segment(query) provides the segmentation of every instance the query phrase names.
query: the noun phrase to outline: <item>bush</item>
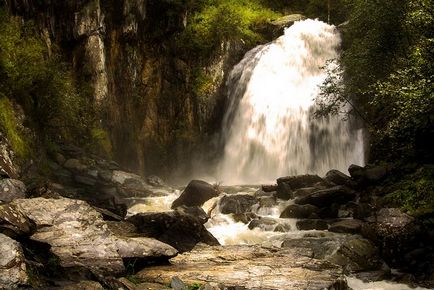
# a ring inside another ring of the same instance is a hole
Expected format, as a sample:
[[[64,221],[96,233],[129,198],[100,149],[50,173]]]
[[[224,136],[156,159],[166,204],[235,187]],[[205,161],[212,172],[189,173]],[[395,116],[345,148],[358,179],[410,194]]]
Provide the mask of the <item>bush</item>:
[[[185,30],[178,36],[178,46],[188,55],[194,54],[198,57],[205,59],[211,57],[215,51],[219,51],[220,46],[224,41],[237,40],[241,40],[250,45],[254,44],[262,40],[261,36],[254,30],[272,19],[277,18],[279,14],[261,5],[259,1],[253,0],[213,0],[215,1],[202,2],[202,7],[197,7],[197,11],[190,19]]]

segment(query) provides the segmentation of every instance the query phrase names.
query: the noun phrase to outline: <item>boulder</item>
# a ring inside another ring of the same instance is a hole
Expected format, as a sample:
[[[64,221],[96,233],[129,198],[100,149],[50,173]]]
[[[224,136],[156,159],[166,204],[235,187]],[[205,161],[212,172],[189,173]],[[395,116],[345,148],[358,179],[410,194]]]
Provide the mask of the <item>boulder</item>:
[[[319,190],[319,188],[315,187],[304,187],[306,188],[301,188],[296,190],[293,192],[293,196],[294,198],[307,196],[308,195],[314,192]]]
[[[163,180],[159,177],[154,175],[151,175],[146,178],[146,182],[150,185],[157,187],[162,187],[166,186],[166,185]]]
[[[379,246],[381,251],[381,255],[390,266],[397,267],[401,267],[406,266],[405,255],[415,249],[415,245],[419,245],[426,240],[426,234],[418,224],[414,218],[408,215],[397,208],[383,208],[376,212],[374,216],[364,219],[368,222],[363,224],[361,232],[363,236],[369,239]]]
[[[352,186],[353,180],[352,182],[351,177],[343,173],[338,170],[331,170],[327,172],[325,178],[324,178],[326,181],[336,185],[341,185]]]
[[[247,224],[254,219],[256,219],[259,217],[254,213],[250,212],[246,212],[246,213],[237,214],[233,214],[233,219],[237,222],[241,222],[245,224]]]
[[[21,198],[25,198],[26,188],[26,187],[22,181],[14,179],[10,179],[8,178],[6,179],[0,179],[0,203],[5,203],[10,202],[15,199]]]
[[[302,230],[326,230],[328,229],[328,225],[326,221],[319,219],[303,219],[305,220],[300,220],[296,222],[297,229]]]
[[[218,190],[213,186],[205,181],[197,180],[192,180],[187,186],[181,194],[172,204],[171,208],[173,209],[177,207],[182,205],[191,206],[201,206],[207,201],[212,198],[217,197],[219,194]]]
[[[327,258],[331,262],[341,266],[344,268],[345,272],[349,273],[365,271],[369,271],[380,270],[382,267],[384,262],[379,255],[378,249],[369,240],[356,236],[354,236],[343,243],[335,253]]]
[[[86,170],[87,168],[87,166],[81,163],[81,161],[77,159],[68,159],[63,165],[66,169],[77,172],[82,172]]]
[[[324,289],[347,290],[346,282],[342,277],[341,268],[326,261],[322,261],[305,255],[303,248],[281,248],[263,247],[259,245],[214,246],[198,245],[191,251],[171,259],[171,265],[157,266],[151,266],[137,273],[137,277],[149,282],[169,285],[173,276],[177,276],[185,283],[191,285],[195,283],[221,283],[220,289],[258,289],[269,290],[273,289],[286,290],[311,289]]]
[[[314,218],[318,218],[318,210],[319,210],[316,206],[308,204],[304,205],[300,205],[294,204],[287,207],[286,207],[284,211],[281,213],[280,218],[292,218],[303,219]]]
[[[278,185],[274,184],[270,185],[262,185],[261,187],[262,191],[267,192],[273,192],[277,191]]]
[[[277,183],[280,184],[284,183],[290,186],[291,189],[294,190],[301,188],[308,187],[310,187],[316,184],[324,181],[322,178],[317,175],[297,175],[299,176],[294,176],[282,177],[278,179],[277,178]]]
[[[227,195],[222,197],[219,202],[219,208],[221,213],[226,214],[241,214],[247,212],[249,212],[252,206],[257,203],[257,199],[254,196],[246,194],[236,194],[234,195]]]
[[[26,270],[26,266],[24,254],[21,245],[16,241],[1,233],[0,234],[0,289],[7,289],[18,288],[19,286],[23,286],[27,284],[29,279]]]
[[[259,208],[269,208],[273,207],[277,205],[277,201],[275,197],[273,196],[265,196],[258,198],[259,204]]]
[[[131,237],[117,236],[110,230],[100,214],[84,201],[64,198],[56,199],[35,198],[31,199],[21,199],[15,200],[10,204],[0,207],[0,216],[4,221],[10,220],[2,216],[4,207],[7,206],[6,211],[15,211],[12,216],[17,216],[19,220],[30,220],[35,226],[29,230],[23,221],[24,227],[19,230],[30,235],[30,240],[50,245],[50,252],[59,259],[59,265],[64,268],[84,268],[103,275],[115,275],[125,272],[123,260],[128,259],[144,260],[161,259],[167,259],[176,255],[177,251],[172,247],[154,239],[141,237]],[[16,220],[9,221],[11,226],[18,227]]]
[[[355,219],[346,219],[331,224],[329,228],[329,231],[339,233],[348,233],[353,234],[360,233],[363,222],[359,220]]]
[[[285,223],[273,218],[267,217],[260,217],[258,218],[253,220],[249,223],[248,228],[251,229],[257,228],[261,229],[265,231],[273,231],[286,232],[291,230],[291,228],[290,224]]]
[[[149,213],[143,213],[137,214],[128,218],[128,221],[135,225],[140,233],[145,236],[155,238],[172,246],[181,252],[189,251],[198,243],[202,242],[211,245],[219,245],[218,241],[206,229],[199,218],[182,212],[183,211],[173,211],[169,212]]]
[[[291,189],[290,185],[284,182],[280,182],[282,183],[278,183],[276,195],[277,198],[284,200],[288,200],[293,198],[294,197],[292,187]]]
[[[369,166],[363,167],[356,165],[352,165],[351,164],[348,170],[352,178],[360,185],[368,185],[375,184],[382,180],[384,178],[385,178],[388,172],[387,168],[383,166]]]
[[[335,203],[343,204],[348,202],[354,199],[356,195],[355,191],[345,186],[336,186],[331,188],[317,191],[311,194],[304,197],[297,198],[295,201],[296,204],[302,204],[300,205],[309,204],[315,205],[319,207],[325,207]]]

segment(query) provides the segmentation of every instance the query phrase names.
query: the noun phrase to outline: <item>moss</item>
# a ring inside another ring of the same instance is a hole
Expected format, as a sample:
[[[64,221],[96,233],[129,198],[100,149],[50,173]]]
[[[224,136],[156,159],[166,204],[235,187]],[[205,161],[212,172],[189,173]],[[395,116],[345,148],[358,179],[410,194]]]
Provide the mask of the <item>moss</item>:
[[[384,197],[383,201],[387,204],[400,207],[404,210],[416,217],[422,217],[432,215],[434,212],[434,165],[427,165],[420,168],[414,173],[405,176],[393,186],[395,188],[391,192]]]
[[[14,110],[12,105],[9,99],[5,97],[0,97],[0,128],[5,134],[11,145],[12,149],[19,158],[24,158],[28,157],[30,152],[28,144],[25,140],[24,135],[19,132],[18,125]]]
[[[102,150],[103,155],[111,157],[112,155],[112,145],[109,134],[107,131],[101,128],[94,128],[91,130],[92,140],[91,144],[92,148],[94,151],[98,151]]]
[[[200,289],[201,285],[200,283],[194,282],[196,283],[192,283],[191,285],[188,285],[188,290],[196,290]]]
[[[196,73],[194,74],[193,93],[201,100],[206,100],[208,96],[212,93],[214,85],[214,80],[211,76],[207,74],[202,70],[196,70]]]

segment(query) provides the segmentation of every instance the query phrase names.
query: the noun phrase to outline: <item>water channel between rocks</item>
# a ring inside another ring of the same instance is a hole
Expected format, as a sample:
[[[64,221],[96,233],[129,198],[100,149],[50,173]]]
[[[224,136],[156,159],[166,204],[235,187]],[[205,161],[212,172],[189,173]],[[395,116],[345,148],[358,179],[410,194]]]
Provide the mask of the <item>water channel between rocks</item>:
[[[261,200],[265,200],[260,185],[243,185],[241,186],[220,186],[220,196],[211,199],[204,204],[202,208],[210,218],[205,224],[206,229],[215,236],[222,246],[246,246],[259,245],[266,248],[282,248],[282,243],[286,247],[291,247],[293,240],[295,248],[307,242],[318,241],[318,246],[324,248],[318,250],[323,258],[332,256],[339,246],[349,235],[330,232],[326,230],[297,230],[297,219],[285,218],[279,218],[283,210],[289,205],[294,204],[294,199],[288,200],[275,199],[275,202],[267,202],[261,205]],[[132,200],[133,205],[129,208],[128,215],[140,213],[170,212],[173,201],[179,197],[182,189],[161,188],[154,193],[154,197],[140,198]],[[236,221],[241,218],[235,214],[222,214],[220,206],[222,198],[238,196],[253,196],[259,201],[248,210],[254,215],[256,220],[263,221],[252,227],[252,222]],[[355,277],[346,277],[348,285],[355,290],[408,290],[412,289],[421,290],[426,288],[411,288],[406,285],[387,281],[365,282]]]

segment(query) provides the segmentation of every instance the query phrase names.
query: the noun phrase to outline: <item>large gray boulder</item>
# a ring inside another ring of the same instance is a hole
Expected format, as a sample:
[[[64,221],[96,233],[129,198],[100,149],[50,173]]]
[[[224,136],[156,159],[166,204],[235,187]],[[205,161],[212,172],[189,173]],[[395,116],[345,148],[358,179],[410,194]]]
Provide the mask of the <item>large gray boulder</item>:
[[[21,181],[20,180],[5,178],[7,179],[0,179],[0,203],[5,203],[10,202],[15,199],[21,198],[25,198],[26,188],[25,184]]]
[[[297,198],[295,201],[296,204],[304,205],[305,204],[311,204],[320,207],[326,207],[331,205],[335,203],[338,204],[343,204],[348,202],[354,199],[356,195],[355,191],[347,187],[343,186],[336,186],[328,189],[319,190],[304,197]]]
[[[199,217],[190,214],[182,210],[176,210],[176,211],[153,213],[143,213],[137,214],[128,218],[128,221],[136,226],[138,230],[142,235],[155,238],[176,248],[178,251],[183,252],[191,250],[198,243],[205,243],[211,245],[219,245],[219,243],[215,237],[207,231],[203,224],[205,221]]]
[[[110,229],[100,214],[84,201],[63,198],[55,199],[35,198],[31,199],[18,199],[9,204],[0,207],[0,221],[2,221],[2,227],[7,227],[18,228],[23,225],[19,230],[30,235],[30,239],[39,242],[50,245],[50,252],[58,257],[60,266],[65,268],[74,267],[83,267],[96,273],[117,275],[125,271],[123,259],[136,258],[137,260],[144,259],[150,259],[169,258],[174,256],[178,253],[173,247],[151,238],[116,236]],[[25,223],[30,221],[34,228],[29,228]],[[1,216],[5,211],[9,216]]]
[[[245,213],[250,211],[253,205],[257,203],[258,201],[254,196],[246,194],[236,194],[234,195],[227,195],[222,197],[219,202],[219,208],[221,213],[226,214],[240,214]]]
[[[329,231],[339,233],[349,233],[353,234],[360,233],[363,223],[363,222],[357,219],[345,219],[331,224],[329,228]]]
[[[0,289],[6,289],[17,288],[20,286],[26,285],[28,281],[28,276],[26,272],[26,266],[24,254],[20,244],[14,240],[5,235],[0,233]]]
[[[339,185],[343,185],[352,186],[353,180],[352,182],[351,177],[345,174],[338,170],[331,170],[326,173],[325,180],[333,184]]]
[[[208,183],[204,181],[198,180],[192,180],[187,186],[181,194],[172,204],[171,208],[173,209],[182,205],[189,206],[201,206],[210,199],[219,195],[218,191],[215,187]]]
[[[173,276],[177,276],[187,284],[220,283],[223,289],[236,289],[269,290],[274,289],[285,290],[314,289],[323,289],[348,290],[345,280],[342,277],[341,267],[314,258],[302,248],[298,247],[290,248],[278,248],[262,247],[258,245],[216,246],[212,247],[204,245],[199,245],[190,252],[182,254],[171,260],[171,265],[149,267],[136,274],[137,277],[149,282],[159,283],[169,285]]]
[[[286,207],[284,211],[281,213],[280,218],[296,218],[301,219],[314,218],[318,218],[318,214],[319,210],[316,206],[308,204],[304,205],[293,204]]]

